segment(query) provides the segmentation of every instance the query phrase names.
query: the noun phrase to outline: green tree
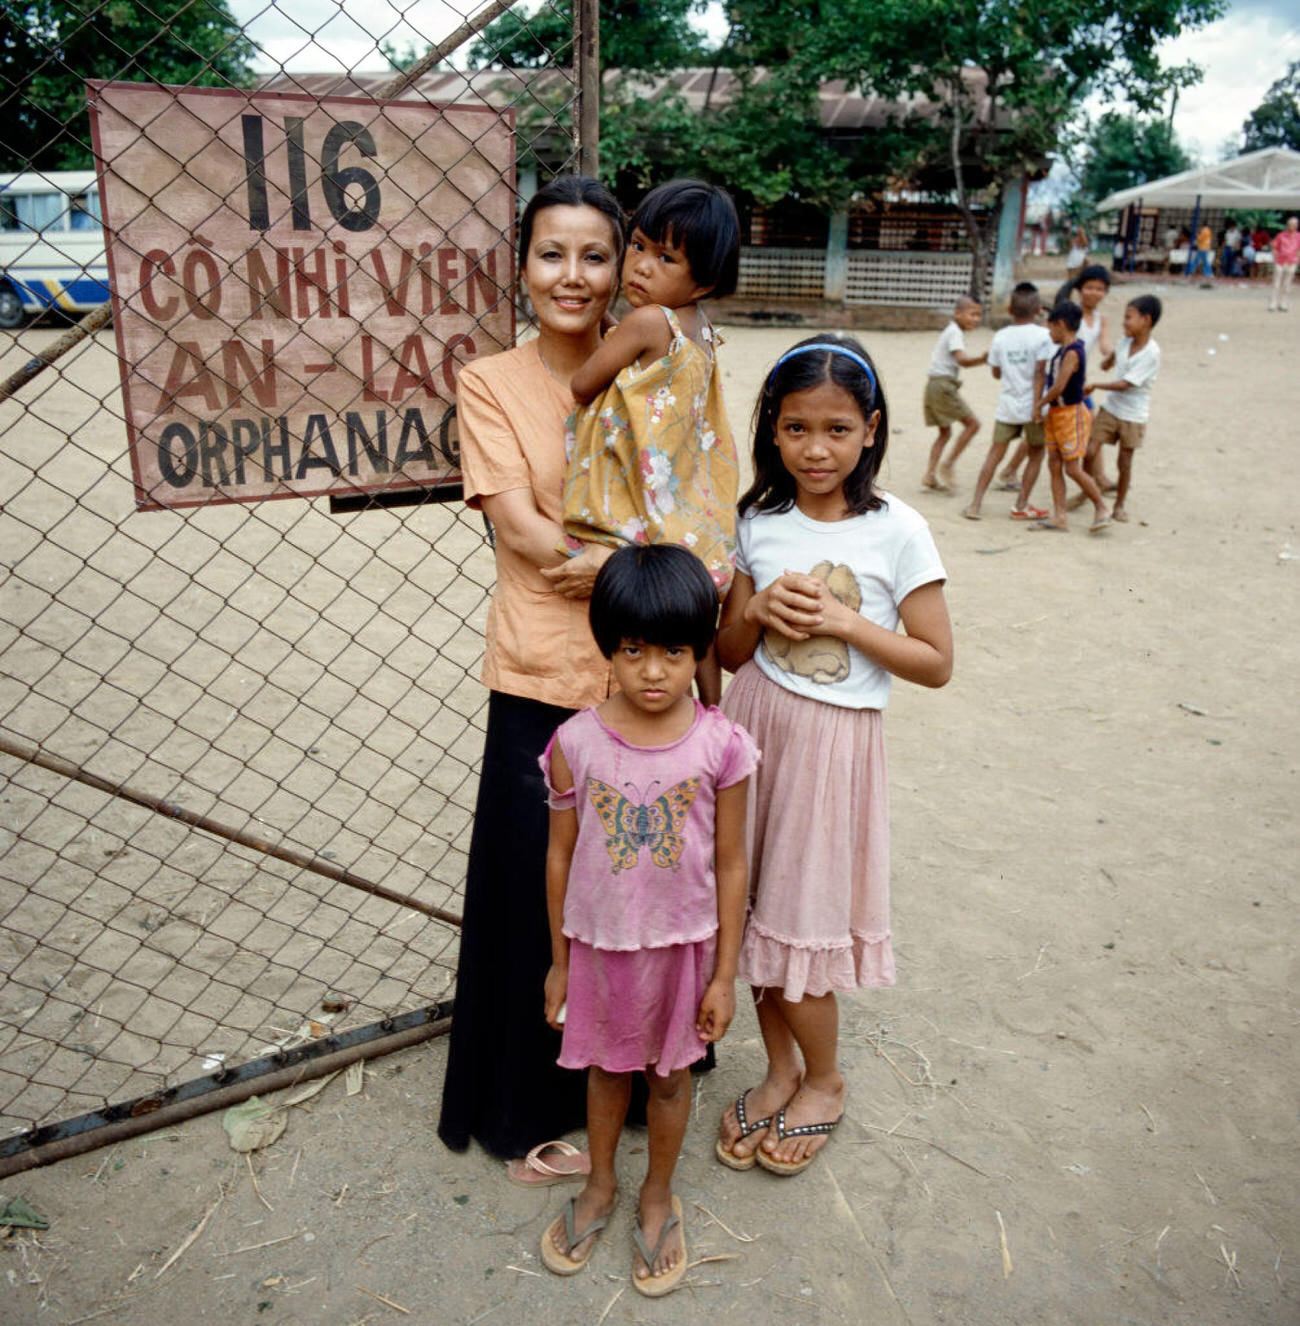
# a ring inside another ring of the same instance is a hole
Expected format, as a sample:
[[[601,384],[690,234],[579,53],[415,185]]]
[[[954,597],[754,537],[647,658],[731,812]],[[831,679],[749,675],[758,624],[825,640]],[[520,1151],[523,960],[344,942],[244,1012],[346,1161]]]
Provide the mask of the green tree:
[[[1087,138],[1080,175],[1080,187],[1086,197],[1095,201],[1117,191],[1190,169],[1193,163],[1177,139],[1168,121],[1110,111],[1103,114],[1092,128]]]
[[[820,82],[835,78],[904,107],[892,124],[895,177],[946,177],[964,217],[973,254],[973,287],[983,286],[996,205],[986,226],[977,221],[973,203],[998,199],[1003,184],[1048,157],[1090,90],[1130,101],[1138,110],[1152,110],[1174,89],[1198,80],[1195,66],[1162,67],[1155,51],[1160,40],[1209,21],[1225,11],[1225,0],[1149,0],[1119,6],[1108,0],[986,0],[973,4],[965,0],[729,0],[728,62],[766,66],[769,79],[785,83],[796,101],[801,88],[810,107]],[[853,174],[845,157],[846,180]],[[877,171],[890,164],[878,158]]]
[[[703,6],[696,0],[602,0],[600,7],[600,69],[618,71],[619,76],[601,80],[601,173],[612,186],[631,193],[674,174],[696,172],[702,128],[680,95],[670,86],[655,84],[653,76],[699,63],[704,53],[704,38],[689,23],[690,14]],[[474,68],[540,68],[550,65],[569,66],[572,61],[573,0],[544,0],[538,8],[518,5],[494,22],[470,48],[469,63]],[[568,95],[552,92],[549,97],[533,98],[519,107],[520,138],[526,143],[549,122],[566,123],[570,115]]]
[[[1269,147],[1282,147],[1300,150],[1300,59],[1289,64],[1285,75],[1272,85],[1259,106],[1255,108],[1243,126],[1246,152]]]
[[[248,65],[254,49],[224,0],[151,0],[147,6],[119,0],[7,0],[0,12],[0,158],[10,168],[77,168],[92,162],[84,83],[91,79],[216,86],[245,86],[252,80]]]
[[[648,72],[662,72],[699,64],[705,53],[704,37],[689,24],[690,14],[705,7],[697,0],[602,0],[599,7],[601,68]],[[530,12],[519,4],[491,24],[470,48],[469,61],[471,67],[537,68],[551,63],[569,63],[572,58],[573,0],[546,0]]]

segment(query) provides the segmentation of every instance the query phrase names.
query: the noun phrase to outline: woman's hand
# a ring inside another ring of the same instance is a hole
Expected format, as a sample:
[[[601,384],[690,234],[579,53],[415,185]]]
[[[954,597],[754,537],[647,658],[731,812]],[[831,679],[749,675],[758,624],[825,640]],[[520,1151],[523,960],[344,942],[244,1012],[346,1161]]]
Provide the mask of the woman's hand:
[[[744,621],[772,630],[792,640],[802,641],[819,632],[823,619],[822,582],[811,576],[787,571],[763,590],[755,593],[744,606]]]
[[[558,593],[569,599],[585,599],[590,597],[597,573],[615,550],[603,544],[587,543],[579,554],[554,567],[541,567],[540,573]]]
[[[545,979],[545,1019],[552,1028],[559,1030],[563,1025],[557,1018],[567,999],[568,968],[552,964]]]
[[[735,1015],[735,999],[734,982],[725,981],[715,978],[706,989],[697,1015],[697,1035],[708,1044],[722,1040]]]

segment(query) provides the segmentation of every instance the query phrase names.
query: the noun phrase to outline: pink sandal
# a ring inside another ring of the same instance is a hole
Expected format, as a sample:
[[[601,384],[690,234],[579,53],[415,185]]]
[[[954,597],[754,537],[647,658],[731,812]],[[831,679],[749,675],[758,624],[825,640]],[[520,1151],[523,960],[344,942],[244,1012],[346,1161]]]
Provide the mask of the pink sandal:
[[[521,1186],[544,1187],[586,1178],[590,1172],[590,1156],[564,1140],[544,1142],[533,1148],[524,1158],[507,1161],[507,1178]],[[541,1158],[547,1151],[554,1151],[558,1155],[550,1161]]]

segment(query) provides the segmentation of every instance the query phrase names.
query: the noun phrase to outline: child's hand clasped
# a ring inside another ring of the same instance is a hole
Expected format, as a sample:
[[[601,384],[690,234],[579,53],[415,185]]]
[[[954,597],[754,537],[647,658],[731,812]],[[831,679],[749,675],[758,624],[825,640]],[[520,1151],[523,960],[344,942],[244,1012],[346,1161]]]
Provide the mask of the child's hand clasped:
[[[806,640],[823,624],[823,583],[810,575],[787,571],[763,590],[754,593],[745,606],[744,615],[747,620],[797,641]]]
[[[734,982],[715,979],[707,987],[701,1003],[697,1019],[697,1031],[701,1040],[707,1043],[720,1041],[728,1029],[735,1013],[735,999]]]

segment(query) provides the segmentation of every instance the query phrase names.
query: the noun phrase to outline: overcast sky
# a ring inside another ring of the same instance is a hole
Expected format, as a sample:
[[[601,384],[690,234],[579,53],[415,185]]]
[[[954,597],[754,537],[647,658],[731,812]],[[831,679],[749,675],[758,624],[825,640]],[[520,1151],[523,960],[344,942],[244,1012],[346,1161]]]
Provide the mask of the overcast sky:
[[[1300,0],[1236,0],[1227,17],[1207,27],[1165,43],[1160,52],[1167,64],[1194,61],[1206,70],[1203,82],[1180,97],[1175,118],[1176,133],[1196,159],[1207,163],[1231,154],[1225,143],[1239,144],[1242,123],[1291,61],[1300,60]],[[327,7],[316,0],[258,0],[231,0],[231,8],[269,58],[259,64],[301,71],[358,68],[376,70],[384,68],[376,47],[385,39],[400,48],[446,35],[461,21],[460,8],[478,9],[477,0],[459,0],[456,10],[438,0],[339,0]],[[722,19],[717,10],[706,19],[706,26],[716,30]]]

